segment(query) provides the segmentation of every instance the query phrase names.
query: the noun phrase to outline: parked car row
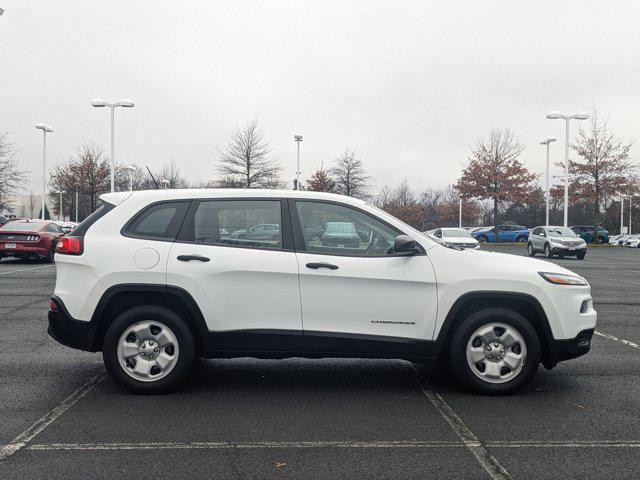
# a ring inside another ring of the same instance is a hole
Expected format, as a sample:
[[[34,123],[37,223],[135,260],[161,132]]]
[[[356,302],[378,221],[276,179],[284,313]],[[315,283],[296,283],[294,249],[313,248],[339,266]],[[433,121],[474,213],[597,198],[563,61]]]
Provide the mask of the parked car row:
[[[619,235],[611,236],[608,243],[611,245],[621,246],[635,248],[640,248],[640,234],[625,234],[623,235]]]

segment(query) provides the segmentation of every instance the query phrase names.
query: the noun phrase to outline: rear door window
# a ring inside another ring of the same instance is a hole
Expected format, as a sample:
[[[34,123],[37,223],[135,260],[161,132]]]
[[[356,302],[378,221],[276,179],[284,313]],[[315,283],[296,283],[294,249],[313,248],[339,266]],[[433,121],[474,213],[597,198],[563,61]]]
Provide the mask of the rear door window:
[[[283,235],[281,205],[281,200],[204,200],[199,202],[193,216],[193,231],[189,232],[190,240],[196,243],[215,245],[251,248],[276,249],[283,249]]]

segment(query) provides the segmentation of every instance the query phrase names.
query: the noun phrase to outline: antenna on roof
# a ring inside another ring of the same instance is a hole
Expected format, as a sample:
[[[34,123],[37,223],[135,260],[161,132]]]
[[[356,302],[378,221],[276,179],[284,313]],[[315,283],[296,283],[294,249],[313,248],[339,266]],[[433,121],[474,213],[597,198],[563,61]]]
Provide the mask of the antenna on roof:
[[[145,165],[146,168],[153,181],[155,185],[156,189],[159,189],[159,186],[152,173],[147,165]]]

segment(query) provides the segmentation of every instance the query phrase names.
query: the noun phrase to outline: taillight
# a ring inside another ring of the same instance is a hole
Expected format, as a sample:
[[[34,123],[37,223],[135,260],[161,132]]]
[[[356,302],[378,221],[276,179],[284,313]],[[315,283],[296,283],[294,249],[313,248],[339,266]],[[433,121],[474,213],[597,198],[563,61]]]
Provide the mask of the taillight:
[[[79,237],[65,237],[67,236],[59,238],[56,247],[56,253],[63,254],[74,255],[78,255],[82,254],[82,239]]]
[[[58,311],[58,307],[57,303],[52,300],[50,302],[49,310],[53,312],[57,312]]]

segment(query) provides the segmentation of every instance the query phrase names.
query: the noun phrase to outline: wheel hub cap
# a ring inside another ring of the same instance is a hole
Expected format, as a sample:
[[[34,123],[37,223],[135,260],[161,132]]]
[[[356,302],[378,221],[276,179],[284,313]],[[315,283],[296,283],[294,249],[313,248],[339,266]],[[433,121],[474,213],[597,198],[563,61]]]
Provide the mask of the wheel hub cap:
[[[118,342],[117,351],[117,356],[121,367],[125,373],[136,380],[146,382],[156,381],[168,375],[176,365],[179,354],[179,346],[176,336],[170,328],[160,322],[148,320],[135,323],[124,330]]]
[[[496,322],[484,325],[478,328],[469,338],[466,351],[467,361],[469,367],[475,375],[484,381],[491,383],[504,383],[516,377],[522,370],[526,362],[527,350],[524,338],[517,329],[506,323]]]

